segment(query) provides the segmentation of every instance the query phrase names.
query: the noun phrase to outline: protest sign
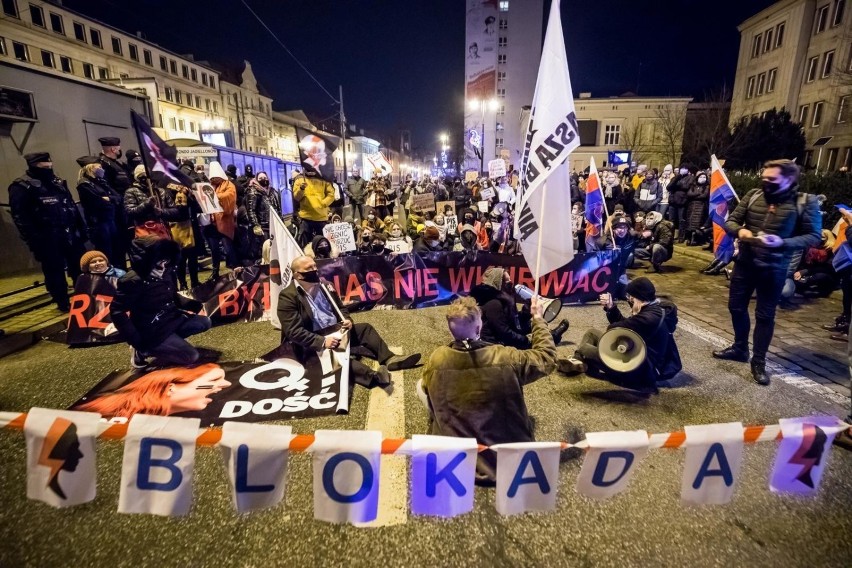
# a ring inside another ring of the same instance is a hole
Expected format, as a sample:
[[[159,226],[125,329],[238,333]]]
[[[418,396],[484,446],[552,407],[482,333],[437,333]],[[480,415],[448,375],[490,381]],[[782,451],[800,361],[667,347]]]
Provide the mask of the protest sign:
[[[484,188],[480,191],[479,196],[481,200],[489,200],[493,198],[496,194],[495,190],[489,186],[488,188]]]
[[[488,165],[489,173],[489,178],[494,179],[506,176],[506,162],[501,158],[497,158],[489,161]]]
[[[415,209],[419,208],[423,212],[436,210],[435,197],[430,191],[425,193],[412,195],[412,208]]]
[[[223,210],[220,204],[214,188],[209,182],[202,182],[193,184],[192,192],[201,209],[204,214],[222,213]]]
[[[436,210],[438,214],[442,214],[446,217],[450,215],[456,215],[456,210],[455,201],[437,201],[436,204]]]
[[[470,170],[465,172],[464,182],[476,181],[478,177],[478,172],[474,170]]]
[[[323,229],[323,235],[335,244],[341,252],[346,252],[355,251],[357,248],[353,229],[351,224],[343,222],[339,223],[328,223]]]

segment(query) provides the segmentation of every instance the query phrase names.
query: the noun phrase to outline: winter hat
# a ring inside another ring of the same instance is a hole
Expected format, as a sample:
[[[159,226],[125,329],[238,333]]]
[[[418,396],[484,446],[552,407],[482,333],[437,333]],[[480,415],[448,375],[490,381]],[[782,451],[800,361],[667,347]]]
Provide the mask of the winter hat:
[[[220,163],[216,161],[212,161],[209,165],[209,171],[208,178],[212,180],[212,179],[217,178],[227,181],[229,179],[222,167]]]
[[[619,216],[614,216],[614,220],[612,225],[614,229],[615,228],[621,225],[630,227],[631,223],[630,219],[625,215],[617,215]]]
[[[648,228],[655,226],[658,222],[662,220],[662,216],[660,212],[652,211],[646,214],[645,219],[645,224]]]
[[[133,175],[134,179],[138,180],[142,177],[147,175],[144,165],[139,164],[133,171]]]
[[[429,226],[425,228],[423,235],[425,240],[438,240],[440,237],[440,233],[436,226]]]
[[[482,280],[482,284],[490,286],[499,290],[502,289],[504,269],[499,267],[494,266],[489,268],[483,273]]]
[[[89,265],[93,260],[97,258],[101,258],[109,264],[109,262],[105,254],[99,251],[95,250],[91,250],[83,254],[80,260],[80,267],[82,272],[86,273],[90,273]]]
[[[632,297],[642,302],[649,302],[656,299],[656,290],[652,282],[647,277],[642,277],[629,281],[626,288],[626,293]]]
[[[32,167],[41,162],[48,162],[52,161],[49,152],[35,152],[33,153],[24,154],[24,158],[28,166]]]

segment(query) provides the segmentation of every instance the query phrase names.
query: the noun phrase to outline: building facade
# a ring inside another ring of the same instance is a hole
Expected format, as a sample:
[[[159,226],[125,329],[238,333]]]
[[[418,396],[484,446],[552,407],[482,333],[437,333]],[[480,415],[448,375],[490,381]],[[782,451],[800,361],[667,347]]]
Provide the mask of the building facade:
[[[463,169],[487,170],[488,161],[501,157],[518,168],[523,148],[523,132],[526,124],[523,120],[523,107],[531,104],[534,94],[543,36],[543,0],[466,0],[465,103]]]
[[[831,171],[852,166],[852,119],[849,110],[852,100],[852,18],[846,0],[781,0],[743,22],[738,28],[741,38],[730,116],[732,125],[742,118],[758,116],[773,108],[784,108],[802,125],[806,137],[807,149],[804,164],[820,171]]]

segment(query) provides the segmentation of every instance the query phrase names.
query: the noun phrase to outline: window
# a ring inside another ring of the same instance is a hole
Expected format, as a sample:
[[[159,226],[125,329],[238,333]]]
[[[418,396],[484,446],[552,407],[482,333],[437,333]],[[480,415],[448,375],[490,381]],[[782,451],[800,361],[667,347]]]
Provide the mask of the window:
[[[829,5],[827,4],[818,8],[817,9],[815,19],[815,29],[814,34],[818,34],[822,32],[826,29],[828,21],[829,9]]]
[[[806,76],[806,82],[808,83],[813,82],[816,78],[817,74],[818,62],[818,56],[815,56],[809,59],[808,64]]]
[[[211,88],[215,88],[216,86],[215,81],[215,77],[211,75],[210,78],[210,86]]]
[[[169,60],[169,67],[170,71],[173,75],[177,75],[177,64],[175,60]]]
[[[842,166],[844,166],[848,169],[852,168],[852,147],[847,147],[844,151],[844,156]]]
[[[496,137],[495,140],[495,146],[498,148],[502,148],[503,146],[503,138],[501,137]]]
[[[100,79],[104,80],[109,79],[109,71],[107,68],[103,67],[99,67],[98,70],[98,74]]]
[[[752,76],[747,79],[746,95],[746,99],[750,99],[754,96],[755,78],[756,77]]]
[[[191,70],[191,80],[194,82],[198,82],[198,79],[197,70],[193,68]]]
[[[496,125],[496,130],[499,131],[503,131],[504,129],[504,124],[501,122],[497,122]]]
[[[507,30],[508,28],[508,22],[505,18],[501,18],[499,21],[499,30]]]
[[[189,77],[189,69],[187,65],[182,65],[182,74],[183,78],[188,79]]]
[[[86,43],[86,38],[85,29],[84,25],[78,22],[73,22],[74,35],[77,40]]]
[[[178,130],[183,131],[185,131],[185,123],[184,119],[180,119],[179,121],[178,119]]]
[[[51,12],[49,16],[50,18],[51,27],[52,31],[61,35],[65,35],[64,26],[62,16]]]
[[[774,69],[769,70],[767,75],[767,79],[766,92],[769,93],[775,90],[777,75],[777,68],[772,68]]]
[[[757,76],[757,90],[756,95],[759,96],[765,93],[765,86],[766,74],[762,73]]]
[[[149,66],[153,66],[153,63],[152,54],[150,50],[144,49],[143,51],[143,55],[144,63]]]
[[[183,104],[183,93],[179,90],[175,90],[174,94],[175,96],[175,102],[178,104]]]
[[[208,78],[207,73],[204,72],[203,71],[201,75],[202,79],[202,83],[204,86],[208,86]]]
[[[785,23],[783,22],[776,26],[775,41],[775,47],[778,48],[783,45],[783,41],[785,29]]]
[[[501,115],[505,114],[505,105],[500,105],[500,106],[497,111],[498,116],[499,115]]]
[[[191,121],[189,123],[190,132],[195,133],[195,123]]]
[[[213,112],[214,114],[218,114],[218,103],[217,101],[213,101]]]
[[[764,34],[764,42],[763,51],[766,52],[770,51],[773,47],[773,36],[774,32],[773,29],[768,29]]]
[[[834,0],[834,7],[832,19],[832,27],[840,25],[842,22],[844,13],[845,5],[845,0]]]
[[[209,99],[205,99],[205,107],[208,112],[211,110],[211,102]]]
[[[30,4],[30,15],[33,25],[41,27],[45,27],[43,12],[42,8],[34,4]]]
[[[823,107],[824,105],[822,101],[814,103],[814,105],[811,126],[816,127],[820,126],[821,122]]]
[[[168,64],[167,60],[164,56],[160,56],[159,58],[160,68],[163,71],[168,71]]]
[[[505,37],[499,37],[498,40],[498,47],[507,47],[507,38]]]
[[[507,0],[500,0],[499,3],[499,11],[502,12],[507,12],[509,9],[509,1]]]
[[[99,30],[91,29],[90,27],[90,40],[92,45],[102,49],[103,47],[101,39],[101,35]]]
[[[172,130],[177,130],[177,122],[175,117],[170,117],[169,119],[169,123]]]
[[[799,107],[798,117],[798,121],[801,125],[805,125],[808,119],[809,105],[806,104]]]
[[[119,37],[111,36],[111,43],[113,52],[118,55],[123,55],[123,51],[121,41]]]
[[[125,80],[129,79],[129,74],[127,73],[119,73],[119,78],[123,80]]]
[[[505,88],[501,88],[496,91],[498,97],[503,98],[507,97],[506,96],[506,90]]]
[[[498,54],[498,64],[506,64],[507,61],[506,54]]]
[[[11,16],[16,18],[20,17],[19,16],[15,0],[2,0],[3,11],[5,15]]]
[[[135,61],[139,61],[138,47],[134,44],[128,44],[128,53],[131,60]]]
[[[94,71],[94,67],[92,64],[88,63],[83,63],[83,66],[84,76],[89,79],[93,79],[95,78]]]
[[[497,80],[500,81],[505,81],[506,79],[506,72],[504,71],[498,71],[497,76]]]
[[[195,104],[196,108],[201,108],[201,97],[197,95],[195,95]]]
[[[167,101],[172,102],[174,101],[174,97],[173,90],[171,87],[165,87],[164,91],[164,95]]]
[[[846,95],[839,98],[837,123],[845,123],[848,121],[849,107],[849,103],[850,95]]]
[[[29,56],[28,47],[24,44],[17,42],[12,41],[14,56],[16,60],[23,61],[30,61]]]
[[[615,124],[609,124],[605,126],[604,145],[618,145],[620,142],[620,131],[621,125]]]
[[[41,50],[41,54],[42,64],[46,67],[55,68],[55,62],[54,55],[51,51]]]
[[[826,171],[833,171],[836,169],[838,153],[838,148],[832,148],[828,150],[828,155],[826,165]]]
[[[822,71],[821,78],[827,78],[831,73],[833,62],[834,55],[835,51],[831,50],[824,54]]]
[[[73,63],[70,57],[64,56],[60,56],[60,66],[62,71],[68,73],[73,73]]]
[[[751,58],[755,58],[759,56],[762,43],[762,34],[757,34],[753,39],[752,51],[751,52]]]

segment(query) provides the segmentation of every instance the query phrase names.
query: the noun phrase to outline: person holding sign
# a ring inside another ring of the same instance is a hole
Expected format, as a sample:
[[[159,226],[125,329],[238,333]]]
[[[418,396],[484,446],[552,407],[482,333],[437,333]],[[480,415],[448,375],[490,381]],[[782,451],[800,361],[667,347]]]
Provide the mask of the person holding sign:
[[[401,225],[398,223],[394,223],[390,225],[389,237],[386,243],[386,247],[392,252],[397,253],[411,253],[413,244],[411,238],[403,232]]]

